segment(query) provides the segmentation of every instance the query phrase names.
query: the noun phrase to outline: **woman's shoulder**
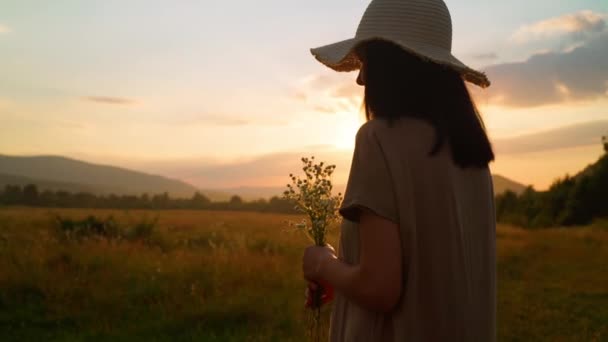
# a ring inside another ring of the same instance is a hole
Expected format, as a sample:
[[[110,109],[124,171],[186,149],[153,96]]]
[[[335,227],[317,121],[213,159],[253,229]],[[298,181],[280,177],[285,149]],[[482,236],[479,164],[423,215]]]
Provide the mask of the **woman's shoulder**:
[[[384,119],[372,119],[363,124],[359,129],[357,133],[357,141],[376,139],[381,140],[392,136],[401,139],[415,138],[421,134],[425,135],[434,134],[434,130],[431,124],[422,120],[414,118],[403,117],[390,122]]]
[[[357,140],[364,140],[371,139],[380,134],[385,130],[389,128],[389,122],[383,119],[374,119],[370,120],[361,125],[357,133]]]

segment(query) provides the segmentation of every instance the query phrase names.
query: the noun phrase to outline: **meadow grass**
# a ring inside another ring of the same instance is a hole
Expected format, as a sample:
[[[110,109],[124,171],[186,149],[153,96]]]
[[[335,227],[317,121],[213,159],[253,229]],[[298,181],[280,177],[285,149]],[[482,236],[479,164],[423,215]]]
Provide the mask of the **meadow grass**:
[[[303,248],[311,244],[302,234],[289,230],[286,221],[299,219],[295,216],[238,212],[166,211],[57,210],[22,208],[0,208],[0,341],[35,341],[137,341],[306,341],[306,331],[301,260]],[[501,226],[498,230],[498,341],[608,341],[608,228],[596,227],[531,231]],[[54,222],[55,215],[78,219],[93,215],[102,219],[112,215],[120,225],[127,226],[145,217],[152,218],[159,214],[158,225],[142,239],[99,238],[65,239]],[[337,232],[335,228],[329,240],[335,246]]]

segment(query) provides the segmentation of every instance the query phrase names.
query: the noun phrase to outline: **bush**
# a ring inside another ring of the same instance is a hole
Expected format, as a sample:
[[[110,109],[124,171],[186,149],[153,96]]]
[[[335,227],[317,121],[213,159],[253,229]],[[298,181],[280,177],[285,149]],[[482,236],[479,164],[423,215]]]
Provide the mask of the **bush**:
[[[79,240],[90,238],[120,239],[124,238],[130,241],[149,241],[155,231],[159,217],[157,216],[151,220],[146,217],[135,223],[124,226],[120,226],[115,219],[111,216],[105,219],[101,219],[94,216],[88,216],[87,218],[80,220],[69,218],[64,218],[60,216],[56,216],[55,220],[59,234],[64,238],[70,240],[72,239]]]
[[[528,187],[520,196],[510,191],[496,197],[496,213],[498,221],[528,228],[541,228],[559,226],[582,226],[591,224],[595,220],[608,219],[608,200],[606,200],[606,189],[608,189],[608,155],[606,155],[574,177],[566,177],[555,182],[548,191],[540,192]]]
[[[131,227],[127,231],[127,238],[130,240],[149,241],[153,234],[158,223],[159,217],[157,216],[150,220],[146,217],[145,217],[140,221],[136,223]]]
[[[57,215],[56,221],[59,232],[66,238],[71,239],[73,238],[79,240],[83,238],[98,237],[102,237],[108,239],[120,238],[120,229],[117,223],[112,216],[109,217],[104,220],[98,218],[94,216],[89,216],[82,220],[76,220],[69,218],[63,218]]]

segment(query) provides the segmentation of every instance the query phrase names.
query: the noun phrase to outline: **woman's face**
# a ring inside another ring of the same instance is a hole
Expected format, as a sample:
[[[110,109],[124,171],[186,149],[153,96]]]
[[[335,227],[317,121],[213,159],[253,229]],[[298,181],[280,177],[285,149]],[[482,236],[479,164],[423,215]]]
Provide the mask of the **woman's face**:
[[[366,76],[366,52],[364,47],[360,47],[357,51],[357,53],[358,57],[361,62],[361,67],[357,78],[356,83],[361,86],[365,86]]]
[[[361,86],[365,86],[365,63],[363,63],[361,68],[360,69],[358,76],[356,80],[356,83]]]

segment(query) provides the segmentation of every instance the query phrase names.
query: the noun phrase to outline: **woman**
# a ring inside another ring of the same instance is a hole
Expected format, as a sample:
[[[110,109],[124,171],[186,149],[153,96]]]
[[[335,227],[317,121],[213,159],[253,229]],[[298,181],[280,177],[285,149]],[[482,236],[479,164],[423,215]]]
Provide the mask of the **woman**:
[[[361,70],[357,82],[365,87],[365,107],[368,121],[359,130],[345,197],[339,212],[344,218],[341,230],[339,255],[330,247],[308,247],[303,258],[304,276],[312,283],[323,281],[334,287],[337,293],[333,308],[330,331],[331,341],[495,341],[495,223],[492,179],[487,165],[494,159],[492,148],[464,80],[486,87],[490,85],[485,75],[467,67],[451,55],[451,18],[443,0],[374,0],[368,7],[354,39],[311,50],[318,60],[337,71]]]

